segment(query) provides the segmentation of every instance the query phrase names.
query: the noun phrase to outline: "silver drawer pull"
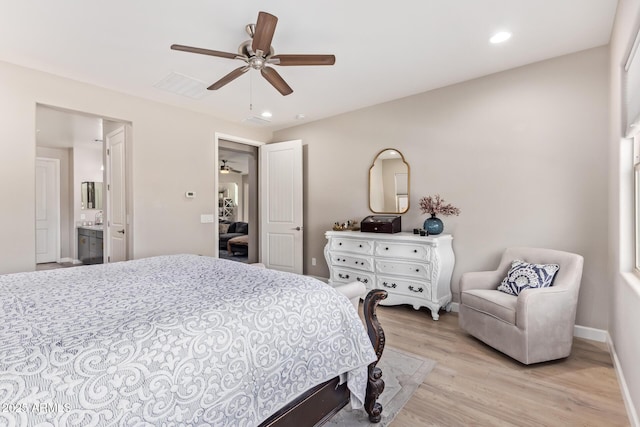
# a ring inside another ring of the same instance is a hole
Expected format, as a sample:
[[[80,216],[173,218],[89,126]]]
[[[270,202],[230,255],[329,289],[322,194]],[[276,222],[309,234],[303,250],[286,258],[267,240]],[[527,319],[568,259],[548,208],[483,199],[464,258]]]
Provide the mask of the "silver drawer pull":
[[[338,274],[339,278],[345,279],[349,279],[347,278],[351,277],[347,274],[344,275],[341,273]]]
[[[420,286],[417,290],[411,285],[408,287],[410,291],[418,293],[422,293],[423,292],[423,288],[421,287]]]
[[[387,282],[383,282],[382,284],[384,287],[391,288],[395,288],[398,286],[394,283],[388,284]]]

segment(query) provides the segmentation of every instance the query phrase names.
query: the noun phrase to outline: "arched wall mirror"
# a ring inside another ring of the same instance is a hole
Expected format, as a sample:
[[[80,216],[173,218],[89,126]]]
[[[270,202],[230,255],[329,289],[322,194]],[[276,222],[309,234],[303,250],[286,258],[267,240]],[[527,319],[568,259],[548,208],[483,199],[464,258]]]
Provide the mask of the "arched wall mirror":
[[[371,167],[369,173],[369,208],[373,213],[398,214],[407,212],[409,208],[410,169],[402,154],[397,149],[385,149],[377,154]]]

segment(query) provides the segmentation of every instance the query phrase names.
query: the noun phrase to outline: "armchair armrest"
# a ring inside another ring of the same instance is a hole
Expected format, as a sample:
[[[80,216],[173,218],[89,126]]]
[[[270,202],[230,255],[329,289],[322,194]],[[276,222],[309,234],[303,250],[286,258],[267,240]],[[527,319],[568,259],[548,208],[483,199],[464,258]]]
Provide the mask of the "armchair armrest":
[[[575,296],[565,288],[547,287],[549,288],[527,289],[519,294],[516,305],[516,324],[518,328],[532,330],[532,329],[545,331],[545,333],[551,333],[551,331],[563,326],[568,327],[572,335],[577,301]]]
[[[504,277],[504,274],[499,270],[495,270],[493,271],[467,272],[462,275],[460,281],[460,292],[461,292],[473,289],[488,289],[486,290],[496,289]]]

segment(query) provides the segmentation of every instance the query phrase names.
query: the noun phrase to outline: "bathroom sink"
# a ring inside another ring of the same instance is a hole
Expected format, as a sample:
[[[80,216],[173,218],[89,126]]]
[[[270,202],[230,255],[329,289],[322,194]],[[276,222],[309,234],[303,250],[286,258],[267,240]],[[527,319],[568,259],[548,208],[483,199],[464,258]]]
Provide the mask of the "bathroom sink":
[[[104,229],[104,225],[100,224],[101,225],[81,225],[77,227],[79,228],[83,228],[93,230],[102,230]]]

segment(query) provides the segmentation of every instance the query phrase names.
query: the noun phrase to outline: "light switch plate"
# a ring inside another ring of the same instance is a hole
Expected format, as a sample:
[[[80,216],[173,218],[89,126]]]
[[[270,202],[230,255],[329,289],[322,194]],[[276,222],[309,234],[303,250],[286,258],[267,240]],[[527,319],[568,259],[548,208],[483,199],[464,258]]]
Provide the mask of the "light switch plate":
[[[214,215],[212,214],[201,214],[201,223],[213,223],[214,221]]]

